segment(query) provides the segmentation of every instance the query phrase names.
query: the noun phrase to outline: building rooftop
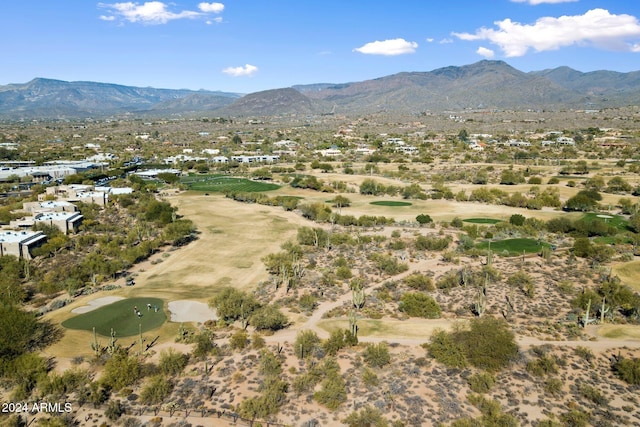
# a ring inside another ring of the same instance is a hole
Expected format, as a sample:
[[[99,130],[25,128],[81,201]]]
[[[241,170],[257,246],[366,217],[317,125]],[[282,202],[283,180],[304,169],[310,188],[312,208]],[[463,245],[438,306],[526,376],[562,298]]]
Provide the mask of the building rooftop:
[[[36,232],[26,231],[12,231],[0,230],[0,242],[4,242],[17,243],[24,242],[35,238],[39,236],[45,238],[46,236],[40,231]]]

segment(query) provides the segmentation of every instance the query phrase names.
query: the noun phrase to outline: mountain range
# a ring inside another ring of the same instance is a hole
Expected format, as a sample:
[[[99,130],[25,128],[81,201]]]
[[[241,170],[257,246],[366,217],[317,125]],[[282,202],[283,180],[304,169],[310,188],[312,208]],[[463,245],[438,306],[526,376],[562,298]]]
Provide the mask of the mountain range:
[[[445,67],[426,72],[403,72],[366,81],[336,84],[324,83],[301,85],[246,94],[215,91],[197,91],[132,87],[107,83],[75,82],[38,78],[25,83],[0,86],[0,119],[69,118],[100,117],[122,115],[164,117],[175,115],[205,115],[227,117],[252,117],[295,114],[300,115],[331,114],[358,115],[379,112],[416,114],[427,111],[458,111],[464,109],[493,109],[497,110],[542,109],[548,110],[609,108],[640,104],[640,71],[626,73],[611,71],[581,72],[565,67],[523,73],[502,61],[483,60],[470,65]]]

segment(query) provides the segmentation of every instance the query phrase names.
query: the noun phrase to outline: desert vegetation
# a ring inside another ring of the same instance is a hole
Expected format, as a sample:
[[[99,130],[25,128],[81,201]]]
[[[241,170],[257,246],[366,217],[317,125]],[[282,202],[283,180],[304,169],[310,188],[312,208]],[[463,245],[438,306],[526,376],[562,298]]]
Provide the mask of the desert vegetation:
[[[280,425],[443,425],[635,425],[640,418],[637,402],[640,298],[638,286],[640,229],[637,110],[602,111],[586,120],[575,112],[564,112],[570,121],[531,122],[528,117],[544,113],[503,113],[513,121],[507,131],[497,117],[469,114],[467,122],[451,122],[445,116],[383,122],[381,117],[352,118],[331,116],[303,126],[294,119],[274,118],[260,125],[216,120],[98,121],[83,123],[81,139],[105,138],[101,149],[120,154],[104,168],[66,176],[64,183],[93,184],[107,177],[112,187],[131,187],[134,192],[111,197],[105,207],[79,202],[83,223],[76,233],[66,234],[49,225],[37,225],[47,236],[46,243],[34,250],[32,259],[0,255],[0,366],[2,402],[68,402],[70,412],[1,414],[3,423],[20,426],[33,419],[44,425],[209,425],[213,422]],[[96,152],[73,139],[78,132],[69,123],[53,122],[42,125],[2,123],[1,141],[16,144],[16,150],[0,149],[0,161],[80,159]],[[274,153],[283,139],[294,145],[275,163],[214,162],[211,157],[184,159],[170,166],[179,173],[160,172],[152,181],[135,175],[136,168],[167,169],[161,158],[208,149],[237,154]],[[1,183],[0,220],[4,225],[22,216],[23,203],[39,199],[50,185],[14,176]],[[174,321],[171,305],[187,301],[207,304],[215,315]],[[547,145],[550,130],[580,141],[573,146]],[[119,300],[83,314],[72,311],[105,296]],[[400,137],[418,150],[407,156],[387,140]],[[323,157],[318,151],[334,146],[343,153],[338,157]],[[514,136],[532,145],[509,145]],[[150,140],[135,138],[152,128]],[[483,150],[470,148],[472,137]],[[132,168],[133,157],[145,160]],[[203,138],[202,129],[217,137]]]

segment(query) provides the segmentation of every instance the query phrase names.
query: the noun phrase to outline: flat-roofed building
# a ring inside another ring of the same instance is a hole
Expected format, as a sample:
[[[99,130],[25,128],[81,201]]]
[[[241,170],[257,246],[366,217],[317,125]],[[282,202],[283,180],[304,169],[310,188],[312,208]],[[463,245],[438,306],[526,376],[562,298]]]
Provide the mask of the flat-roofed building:
[[[23,210],[29,213],[33,214],[43,212],[75,212],[79,209],[74,205],[67,201],[50,200],[50,201],[27,202],[23,203]]]
[[[28,259],[32,259],[32,250],[42,244],[46,241],[46,236],[40,231],[35,232],[31,231],[14,231],[0,230],[0,256],[11,255],[21,258]]]
[[[10,227],[23,229],[30,228],[37,224],[46,224],[52,226],[54,226],[64,233],[67,234],[76,232],[82,221],[83,217],[79,212],[42,212],[31,216],[21,218],[10,222]]]

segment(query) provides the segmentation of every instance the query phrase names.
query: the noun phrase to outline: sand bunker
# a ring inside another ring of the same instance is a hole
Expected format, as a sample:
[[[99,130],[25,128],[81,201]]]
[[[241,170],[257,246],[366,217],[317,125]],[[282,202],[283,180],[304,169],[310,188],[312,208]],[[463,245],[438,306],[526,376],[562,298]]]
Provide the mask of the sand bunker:
[[[94,310],[102,306],[107,305],[120,300],[124,299],[123,297],[113,296],[106,296],[108,297],[103,297],[95,299],[91,301],[87,302],[87,305],[75,308],[70,312],[79,314],[86,313]]]
[[[186,300],[178,300],[167,303],[171,315],[170,320],[176,322],[204,322],[208,320],[217,320],[218,318],[215,309],[210,308],[206,303]]]

